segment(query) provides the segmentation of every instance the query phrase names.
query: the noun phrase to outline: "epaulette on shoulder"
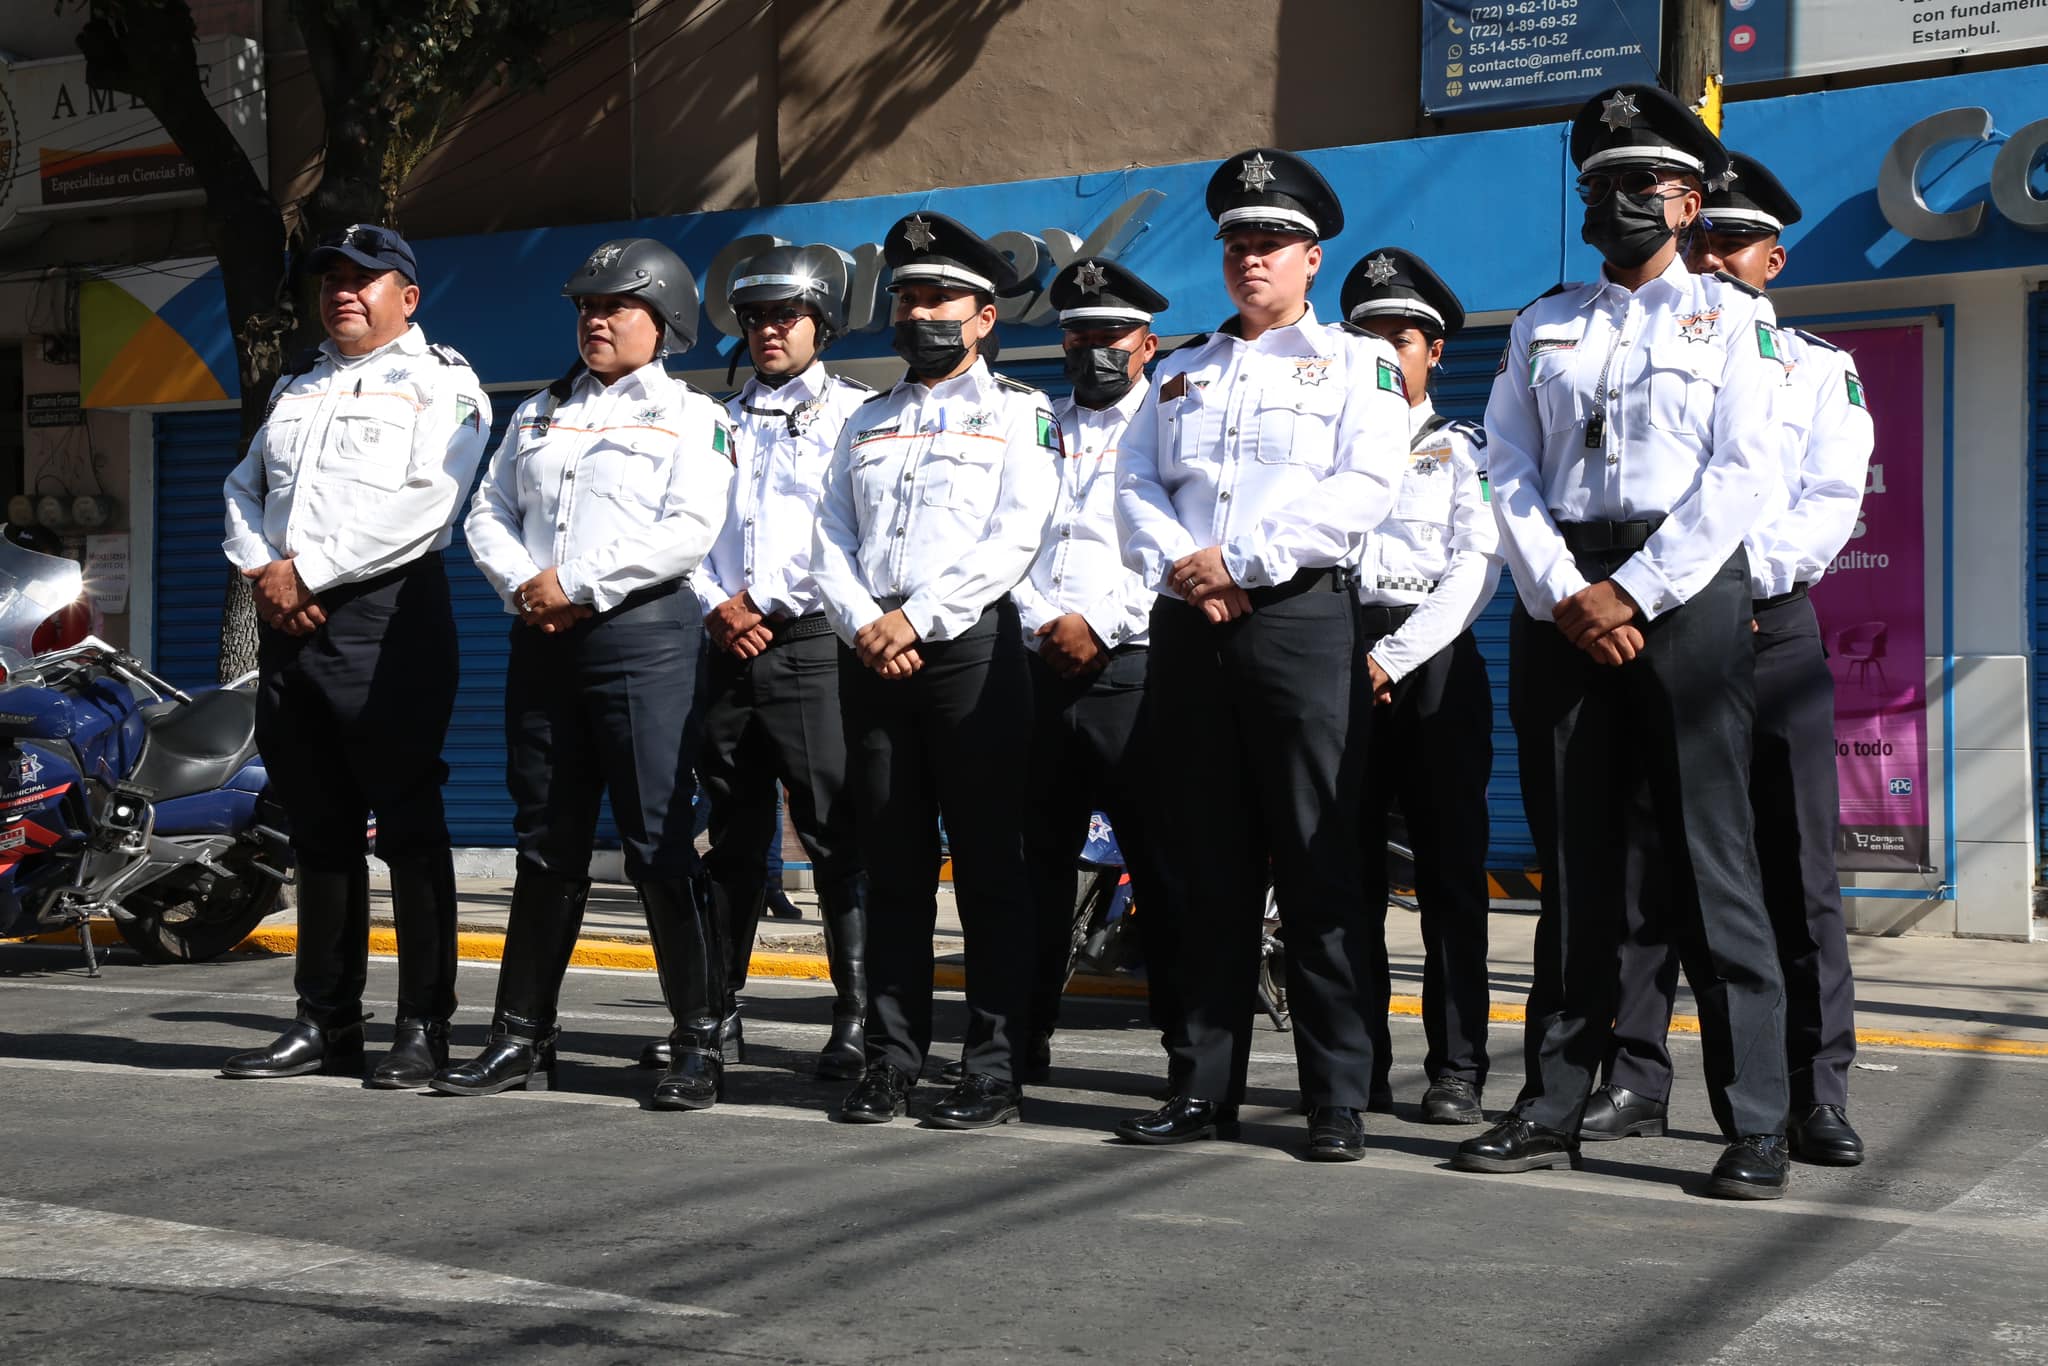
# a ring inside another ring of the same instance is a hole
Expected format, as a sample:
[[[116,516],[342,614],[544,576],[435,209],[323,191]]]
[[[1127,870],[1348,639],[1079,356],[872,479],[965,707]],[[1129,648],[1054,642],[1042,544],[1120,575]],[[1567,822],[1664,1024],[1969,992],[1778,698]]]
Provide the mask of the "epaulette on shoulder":
[[[863,400],[863,406],[883,399],[889,396],[886,392],[875,392],[867,398]]]
[[[1025,393],[1036,393],[1035,387],[1006,375],[998,373],[992,373],[992,377],[997,385],[1014,391]]]
[[[1345,320],[1337,324],[1341,330],[1352,335],[1363,337],[1375,337],[1379,334],[1371,332],[1355,322],[1349,320]]]
[[[1764,291],[1723,270],[1716,270],[1713,277],[1749,296],[1755,298],[1764,298]]]
[[[427,350],[445,366],[469,368],[469,363],[459,351],[447,345],[438,343],[428,343]]]
[[[1521,312],[1525,312],[1536,303],[1564,292],[1568,288],[1567,284],[1561,282],[1547,290],[1523,306],[1518,312],[1518,317]]]
[[[1476,447],[1485,447],[1487,440],[1484,423],[1468,418],[1457,418],[1448,424],[1449,429],[1460,434]]]
[[[713,402],[723,409],[724,403],[705,390],[698,387],[686,380],[676,378],[676,383],[688,393],[693,393]]]
[[[1844,349],[1823,338],[1803,329],[1797,328],[1788,328],[1805,343],[1829,351],[1840,352]]]
[[[1185,350],[1197,349],[1208,342],[1213,334],[1209,332],[1201,332],[1191,336],[1163,354],[1168,355],[1173,355]]]
[[[873,387],[849,376],[835,374],[832,377],[835,383],[857,391],[870,393],[874,392]]]

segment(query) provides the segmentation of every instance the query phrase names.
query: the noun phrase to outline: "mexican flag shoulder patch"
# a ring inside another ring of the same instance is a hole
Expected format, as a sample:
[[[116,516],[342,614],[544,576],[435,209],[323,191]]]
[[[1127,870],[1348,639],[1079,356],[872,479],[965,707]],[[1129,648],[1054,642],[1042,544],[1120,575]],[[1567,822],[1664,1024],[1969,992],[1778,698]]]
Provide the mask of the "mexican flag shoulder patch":
[[[1768,324],[1759,321],[1756,325],[1757,344],[1760,355],[1765,358],[1780,361],[1784,359],[1783,348],[1775,330]]]
[[[1845,373],[1845,384],[1848,401],[1853,406],[1868,410],[1864,387],[1857,373],[1851,369]]]
[[[724,422],[714,422],[713,439],[712,445],[714,453],[728,460],[730,464],[736,465],[736,458],[730,432]]]
[[[1063,453],[1063,444],[1058,422],[1049,410],[1042,408],[1036,410],[1036,441],[1041,447],[1057,454]]]
[[[1404,400],[1408,397],[1400,370],[1395,364],[1385,359],[1376,359],[1376,383],[1379,390],[1400,395]]]

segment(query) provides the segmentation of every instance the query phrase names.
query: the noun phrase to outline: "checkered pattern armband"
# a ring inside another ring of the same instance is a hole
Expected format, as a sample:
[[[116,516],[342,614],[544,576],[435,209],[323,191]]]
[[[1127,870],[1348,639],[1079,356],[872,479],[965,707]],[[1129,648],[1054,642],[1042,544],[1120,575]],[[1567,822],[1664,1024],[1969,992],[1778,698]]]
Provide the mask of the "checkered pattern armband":
[[[1377,589],[1389,591],[1402,591],[1422,593],[1433,593],[1438,582],[1411,577],[1399,576],[1382,576],[1377,579]]]

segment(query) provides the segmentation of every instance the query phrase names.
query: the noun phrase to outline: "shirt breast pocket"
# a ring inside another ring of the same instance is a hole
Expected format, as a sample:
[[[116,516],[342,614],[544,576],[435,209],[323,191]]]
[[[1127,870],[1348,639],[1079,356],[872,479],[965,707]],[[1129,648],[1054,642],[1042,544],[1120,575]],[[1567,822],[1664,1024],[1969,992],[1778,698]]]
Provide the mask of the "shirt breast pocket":
[[[288,487],[295,481],[301,457],[299,450],[305,435],[305,424],[301,419],[272,417],[264,429],[263,460],[266,489],[272,491]]]
[[[1718,387],[1721,353],[1696,342],[1666,342],[1651,348],[1648,363],[1648,421],[1655,430],[1681,434],[1703,434],[1709,427]]]
[[[332,424],[333,435],[323,468],[343,478],[380,491],[394,491],[404,485],[410,462],[410,426],[381,413],[368,412],[337,415]]]
[[[1344,391],[1331,384],[1304,385],[1294,383],[1261,392],[1256,410],[1257,436],[1255,450],[1257,462],[1270,465],[1295,464],[1326,468],[1332,463],[1336,427],[1344,402]]]
[[[1162,420],[1165,425],[1165,443],[1171,451],[1174,463],[1182,466],[1206,463],[1214,465],[1217,455],[1204,439],[1208,415],[1206,406],[1198,396],[1201,391],[1190,386],[1188,392],[1170,402],[1170,410],[1162,405]]]
[[[1575,381],[1575,367],[1577,359],[1576,339],[1533,338],[1528,359],[1529,385],[1545,428],[1553,430],[1574,425],[1581,419],[1584,401]]]
[[[590,494],[628,507],[648,510],[660,508],[666,494],[670,464],[675,452],[675,438],[649,433],[605,442],[590,451],[584,461]]]
[[[1439,527],[1447,525],[1451,519],[1453,472],[1448,453],[1438,456],[1428,455],[1412,457],[1399,486],[1392,515],[1397,520]]]
[[[921,476],[921,501],[928,506],[961,512],[973,516],[986,516],[992,512],[998,476],[996,470],[984,461],[999,456],[1002,448],[995,443],[943,435],[935,439],[926,455]]]

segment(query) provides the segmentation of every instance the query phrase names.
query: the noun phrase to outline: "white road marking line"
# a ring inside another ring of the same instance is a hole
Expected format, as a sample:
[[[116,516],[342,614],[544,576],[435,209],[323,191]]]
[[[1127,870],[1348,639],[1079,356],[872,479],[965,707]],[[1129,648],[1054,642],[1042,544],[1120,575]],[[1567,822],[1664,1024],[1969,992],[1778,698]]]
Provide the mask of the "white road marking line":
[[[1942,1229],[1963,1236],[2048,1244],[2048,1220],[1992,1219],[1966,1209],[1928,1210],[1793,1198],[1763,1203],[1702,1198],[1683,1187],[1590,1171],[1551,1170],[1517,1177],[1461,1172],[1442,1166],[1438,1156],[1369,1148],[1360,1161],[1326,1166],[1307,1179],[1331,1176],[1348,1168],[1403,1176],[1491,1185],[1502,1191],[1605,1196],[1680,1205],[1705,1216],[1739,1220],[1770,1218],[1819,1218],[1898,1227]],[[1253,1137],[1281,1142],[1207,1142],[1181,1146],[1145,1148],[1115,1142],[1103,1131],[1021,1123],[965,1133],[927,1129],[905,1119],[884,1126],[838,1126],[827,1110],[724,1102],[692,1116],[656,1119],[694,1126],[744,1121],[835,1125],[880,1141],[950,1143],[1009,1141],[1083,1148],[1125,1155],[1131,1161],[1267,1161],[1307,1167],[1293,1149],[1302,1134],[1301,1121],[1292,1111],[1276,1107],[1245,1107],[1242,1120]],[[0,1058],[0,1070],[43,1071],[77,1075],[228,1084],[207,1071],[158,1069],[123,1064]],[[560,1091],[510,1092],[481,1100],[502,1105],[541,1103],[639,1111],[643,1107],[638,1097]],[[242,1089],[321,1088],[398,1101],[389,1093],[372,1093],[354,1078],[309,1076],[276,1081],[231,1083]],[[452,1117],[463,1109],[436,1097],[437,1118]],[[1602,1159],[1597,1152],[1588,1159],[1597,1167]],[[1034,1102],[1026,1096],[1026,1116]]]
[[[2037,1293],[2043,1265],[2039,1254],[2015,1264],[2013,1241],[2036,1242],[2048,1234],[2048,1141],[2009,1162],[1933,1216],[1915,1221],[1877,1248],[1780,1303],[1721,1347],[1708,1366],[1749,1366],[1829,1360],[1898,1361],[1935,1358],[1938,1343],[1952,1348],[1952,1360],[2038,1362],[2048,1355],[2048,1307]]]
[[[546,1309],[575,1313],[630,1313],[668,1317],[733,1317],[721,1311],[548,1283],[309,1241],[286,1239],[91,1209],[0,1198],[0,1278],[140,1287],[235,1290],[341,1299],[365,1304],[396,1300]]]

